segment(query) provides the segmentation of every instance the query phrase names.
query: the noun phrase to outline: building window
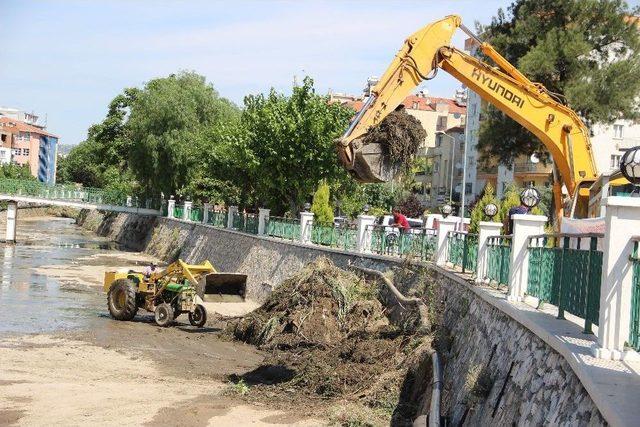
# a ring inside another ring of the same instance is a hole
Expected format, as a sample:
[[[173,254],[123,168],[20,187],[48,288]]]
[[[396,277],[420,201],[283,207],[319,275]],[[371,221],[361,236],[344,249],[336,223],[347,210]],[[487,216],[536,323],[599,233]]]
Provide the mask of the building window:
[[[23,150],[23,155],[28,156],[30,151],[30,149],[26,148],[24,149]]]
[[[19,140],[30,140],[31,137],[30,132],[19,132],[18,137]]]
[[[439,162],[434,162],[433,167],[433,171],[434,173],[438,173],[439,171]]]
[[[619,168],[621,157],[621,155],[611,155],[610,160],[610,167],[613,169]]]
[[[473,188],[473,184],[471,183],[465,183],[465,194],[467,195],[472,194]]]
[[[622,139],[623,137],[623,130],[624,126],[622,125],[613,125],[614,134],[614,138],[618,139]]]
[[[447,116],[439,116],[437,120],[436,130],[442,131],[447,129]]]
[[[22,149],[18,148],[14,149],[12,149],[12,155],[14,156],[18,156],[22,154]]]
[[[441,147],[442,141],[442,136],[441,134],[437,134],[435,140],[435,147],[437,148]]]

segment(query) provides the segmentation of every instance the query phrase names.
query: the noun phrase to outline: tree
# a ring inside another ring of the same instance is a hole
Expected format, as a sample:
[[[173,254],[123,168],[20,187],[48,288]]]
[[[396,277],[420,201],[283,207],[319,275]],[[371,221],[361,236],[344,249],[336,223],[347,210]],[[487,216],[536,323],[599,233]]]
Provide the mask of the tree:
[[[403,199],[398,203],[396,207],[405,215],[409,217],[416,218],[421,218],[424,212],[424,207],[414,194],[409,194]]]
[[[321,225],[329,225],[333,224],[334,220],[333,210],[332,209],[329,202],[330,194],[330,190],[328,184],[324,181],[322,181],[314,195],[311,210],[314,214],[314,222],[315,222]]]
[[[531,80],[542,83],[549,91],[562,98],[590,125],[597,122],[608,124],[619,118],[636,119],[640,112],[636,101],[640,91],[640,40],[637,27],[627,17],[638,13],[639,9],[631,10],[623,0],[515,0],[506,13],[500,8],[490,25],[480,28],[482,36]],[[515,122],[493,107],[486,110],[486,119],[481,126],[479,146],[485,157],[495,156],[501,163],[509,164],[520,154],[547,153],[539,140]]]
[[[515,207],[520,206],[521,203],[520,198],[520,193],[514,185],[509,185],[506,189],[500,204],[497,220],[502,221],[504,225],[504,230],[509,230],[509,210]]]
[[[470,220],[470,224],[469,233],[478,233],[479,229],[478,229],[480,221],[487,221],[491,219],[485,215],[484,210],[487,205],[491,203],[495,204],[497,208],[499,204],[495,196],[494,190],[491,184],[487,183],[483,189],[483,193],[479,200],[475,205],[471,211]]]
[[[318,182],[323,179],[332,187],[337,181],[350,179],[339,163],[334,147],[334,140],[344,131],[354,112],[348,108],[335,103],[330,104],[326,96],[317,95],[313,87],[313,80],[306,76],[302,85],[294,87],[291,96],[285,96],[272,89],[269,94],[252,95],[245,97],[245,109],[242,115],[242,122],[248,134],[243,149],[251,161],[247,165],[251,179],[255,186],[257,201],[272,208],[275,214],[281,214],[288,210],[295,213],[313,191]]]
[[[0,166],[0,178],[9,179],[27,180],[31,180],[35,181],[36,179],[31,173],[30,168],[28,164],[22,166],[14,164],[5,164]]]
[[[137,93],[130,106],[130,114],[126,126],[127,134],[130,144],[131,171],[144,193],[157,196],[162,192],[167,195],[186,190],[193,179],[203,173],[208,173],[210,177],[228,181],[230,177],[221,175],[222,171],[210,168],[207,161],[214,157],[222,138],[215,129],[239,121],[240,111],[234,104],[219,95],[212,85],[208,84],[203,76],[188,72],[182,72],[168,77],[151,80]]]

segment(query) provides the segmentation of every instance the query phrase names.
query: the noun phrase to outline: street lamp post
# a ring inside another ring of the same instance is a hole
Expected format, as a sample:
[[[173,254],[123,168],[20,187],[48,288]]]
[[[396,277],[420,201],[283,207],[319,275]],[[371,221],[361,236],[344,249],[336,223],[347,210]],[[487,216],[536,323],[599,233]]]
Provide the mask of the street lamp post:
[[[440,134],[446,136],[451,139],[452,146],[451,165],[451,172],[449,198],[449,203],[453,202],[452,201],[453,185],[454,172],[455,156],[455,145],[456,141],[455,137],[452,136],[443,131],[438,131],[435,133]]]

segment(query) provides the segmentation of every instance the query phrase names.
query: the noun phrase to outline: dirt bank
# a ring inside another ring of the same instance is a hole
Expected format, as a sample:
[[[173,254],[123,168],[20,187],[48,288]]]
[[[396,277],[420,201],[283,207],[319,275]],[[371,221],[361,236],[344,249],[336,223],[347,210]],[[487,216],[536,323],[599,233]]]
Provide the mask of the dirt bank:
[[[244,314],[255,306],[251,304],[212,305],[210,319],[205,328],[196,329],[189,325],[186,316],[181,316],[174,328],[160,328],[155,325],[151,314],[142,312],[131,322],[118,322],[109,317],[101,287],[104,270],[124,266],[140,267],[152,259],[143,254],[104,249],[100,239],[86,237],[68,224],[62,228],[50,228],[62,224],[59,219],[43,218],[19,222],[20,243],[4,253],[3,288],[12,289],[11,300],[6,292],[0,293],[0,310],[13,310],[15,316],[33,320],[33,310],[46,311],[56,303],[55,316],[76,319],[52,333],[26,334],[0,334],[0,425],[124,425],[227,426],[243,424],[262,425],[318,425],[323,423],[293,411],[276,409],[262,403],[239,399],[227,380],[230,375],[241,375],[256,368],[263,361],[264,354],[251,346],[222,340],[219,333],[223,326],[213,313]],[[28,302],[39,295],[45,295],[47,299],[39,304]],[[42,312],[37,321],[42,322]]]

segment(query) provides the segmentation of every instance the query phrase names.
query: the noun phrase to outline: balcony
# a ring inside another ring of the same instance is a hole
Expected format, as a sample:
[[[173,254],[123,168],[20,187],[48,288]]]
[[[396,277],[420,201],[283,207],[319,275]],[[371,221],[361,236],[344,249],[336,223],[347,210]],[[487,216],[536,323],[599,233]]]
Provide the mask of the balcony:
[[[525,162],[516,162],[514,166],[514,172],[517,174],[548,174],[552,172],[552,169],[550,165],[545,165],[541,162],[537,163]]]

